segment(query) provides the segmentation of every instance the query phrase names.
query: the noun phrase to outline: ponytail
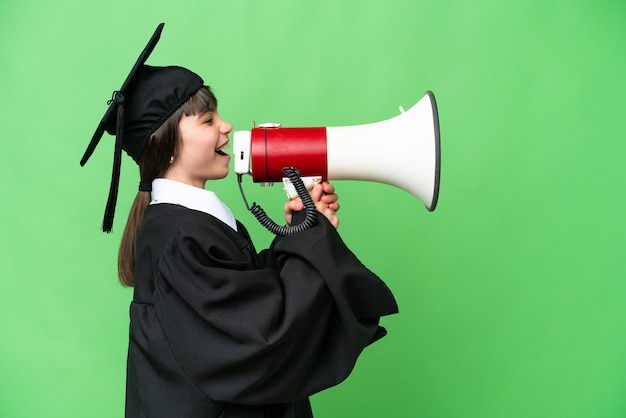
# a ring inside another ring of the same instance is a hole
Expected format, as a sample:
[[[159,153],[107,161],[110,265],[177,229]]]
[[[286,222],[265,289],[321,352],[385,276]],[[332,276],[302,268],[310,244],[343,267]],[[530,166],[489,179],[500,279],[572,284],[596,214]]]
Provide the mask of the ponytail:
[[[121,241],[118,257],[118,269],[119,279],[123,286],[132,287],[134,284],[134,278],[136,255],[136,240],[139,229],[142,223],[145,211],[150,202],[151,196],[149,191],[139,191],[135,199],[131,208]]]

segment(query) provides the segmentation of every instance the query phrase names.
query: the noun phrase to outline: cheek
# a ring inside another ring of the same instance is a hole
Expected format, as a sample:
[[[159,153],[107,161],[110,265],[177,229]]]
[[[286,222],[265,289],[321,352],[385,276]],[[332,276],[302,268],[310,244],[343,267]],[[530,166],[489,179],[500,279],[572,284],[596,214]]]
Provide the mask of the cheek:
[[[190,157],[190,161],[192,161],[195,166],[200,168],[205,167],[210,164],[213,157],[209,149],[205,147],[198,147],[195,151]]]
[[[182,150],[185,155],[184,161],[190,169],[203,171],[210,167],[215,160],[216,155],[215,150],[219,136],[215,131],[204,129],[196,129],[188,131],[187,135],[182,137]]]
[[[211,149],[205,140],[203,140],[202,136],[194,135],[188,135],[187,138],[183,138],[182,145],[182,150],[186,157],[187,161],[199,162],[204,159],[208,158],[212,153]]]

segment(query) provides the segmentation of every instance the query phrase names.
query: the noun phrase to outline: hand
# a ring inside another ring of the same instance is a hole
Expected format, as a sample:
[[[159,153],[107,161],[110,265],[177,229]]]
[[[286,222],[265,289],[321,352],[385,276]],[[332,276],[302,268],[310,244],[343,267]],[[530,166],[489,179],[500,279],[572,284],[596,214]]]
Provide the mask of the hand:
[[[338,228],[339,220],[335,213],[340,209],[340,205],[337,202],[338,198],[333,185],[327,182],[323,182],[314,186],[312,190],[309,192],[317,210],[327,218],[335,228]],[[293,212],[304,210],[304,205],[300,198],[295,198],[286,203],[284,207],[285,218],[288,226],[289,224],[290,226]]]

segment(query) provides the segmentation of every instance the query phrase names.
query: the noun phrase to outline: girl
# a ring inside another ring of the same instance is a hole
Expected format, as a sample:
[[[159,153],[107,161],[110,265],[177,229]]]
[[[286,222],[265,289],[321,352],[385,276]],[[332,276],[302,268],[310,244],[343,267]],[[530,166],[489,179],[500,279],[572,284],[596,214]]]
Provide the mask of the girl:
[[[83,164],[97,143],[103,128],[116,135],[116,164],[122,148],[140,165],[140,186],[125,229],[119,253],[119,272],[122,283],[135,288],[130,310],[130,334],[127,369],[126,417],[312,417],[308,396],[345,380],[363,349],[387,333],[379,324],[379,317],[397,312],[396,302],[386,285],[362,264],[345,245],[336,231],[338,203],[333,186],[325,182],[310,192],[318,210],[317,223],[308,230],[274,240],[270,248],[258,254],[245,228],[212,191],[205,190],[206,181],[224,178],[228,174],[230,157],[225,151],[232,126],[220,118],[215,97],[199,76],[181,67],[151,67],[144,64],[162,29],[161,24],[119,92],[115,96],[86,153]],[[285,204],[286,223],[296,222],[303,204],[298,199]],[[117,190],[116,166],[104,226],[110,229]]]

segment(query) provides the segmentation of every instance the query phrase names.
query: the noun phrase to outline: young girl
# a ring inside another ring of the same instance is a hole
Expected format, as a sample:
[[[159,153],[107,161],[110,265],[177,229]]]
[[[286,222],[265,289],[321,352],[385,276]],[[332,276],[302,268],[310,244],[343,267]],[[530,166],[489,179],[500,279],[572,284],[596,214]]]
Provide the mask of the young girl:
[[[204,189],[207,181],[224,178],[228,174],[230,157],[225,151],[232,126],[220,118],[215,97],[199,76],[181,67],[149,67],[143,64],[159,38],[161,24],[120,91],[116,94],[83,160],[89,157],[104,128],[116,135],[116,154],[122,148],[137,161],[140,169],[140,188],[130,213],[119,252],[119,274],[123,284],[135,287],[130,310],[130,336],[127,369],[126,417],[312,417],[308,396],[345,380],[365,347],[385,335],[385,329],[378,326],[379,317],[397,312],[396,302],[386,285],[357,259],[337,235],[337,196],[329,183],[316,186],[310,193],[319,211],[315,225],[308,230],[275,239],[269,249],[257,254],[245,228],[213,192]],[[105,219],[105,230],[111,226],[117,187],[116,167]],[[298,216],[303,204],[296,199],[284,205],[287,224]]]

